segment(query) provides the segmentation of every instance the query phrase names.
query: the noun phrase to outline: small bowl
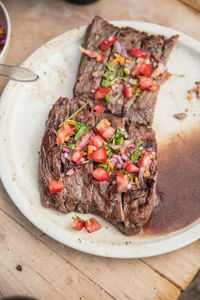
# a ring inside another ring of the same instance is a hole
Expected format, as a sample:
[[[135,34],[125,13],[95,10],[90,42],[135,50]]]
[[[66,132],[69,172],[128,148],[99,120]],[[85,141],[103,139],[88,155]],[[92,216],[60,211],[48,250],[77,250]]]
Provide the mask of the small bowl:
[[[5,7],[1,1],[0,4],[0,26],[4,27],[6,31],[6,40],[3,48],[0,54],[0,62],[2,63],[4,62],[8,51],[10,40],[11,28],[10,19],[7,11]]]

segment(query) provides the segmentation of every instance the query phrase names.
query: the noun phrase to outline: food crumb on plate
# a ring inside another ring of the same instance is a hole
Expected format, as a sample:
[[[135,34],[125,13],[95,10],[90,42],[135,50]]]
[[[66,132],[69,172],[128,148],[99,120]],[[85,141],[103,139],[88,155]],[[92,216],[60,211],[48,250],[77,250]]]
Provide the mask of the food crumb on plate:
[[[187,116],[187,114],[185,113],[177,113],[179,114],[174,114],[174,117],[178,119],[179,120],[184,120]]]

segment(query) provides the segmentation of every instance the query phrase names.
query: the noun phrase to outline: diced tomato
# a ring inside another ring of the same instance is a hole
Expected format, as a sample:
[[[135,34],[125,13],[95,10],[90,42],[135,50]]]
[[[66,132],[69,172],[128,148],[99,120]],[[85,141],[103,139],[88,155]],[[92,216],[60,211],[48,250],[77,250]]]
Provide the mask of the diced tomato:
[[[151,153],[152,154],[151,152],[147,152],[138,162],[138,164],[139,168],[143,167],[147,170],[149,170],[151,165],[152,161],[150,157]]]
[[[90,218],[90,219],[85,221],[85,225],[86,229],[88,232],[89,233],[91,233],[100,229],[101,227],[100,225],[95,218]]]
[[[132,48],[130,56],[132,57],[139,58],[148,58],[150,55],[150,53],[139,49],[137,48]]]
[[[104,145],[104,141],[101,137],[100,135],[97,135],[91,139],[88,144],[97,147],[95,148],[99,148],[103,146]]]
[[[103,168],[97,168],[93,170],[92,173],[93,177],[97,180],[100,181],[106,181],[110,180],[110,177],[107,171],[108,170],[106,170]]]
[[[62,191],[64,187],[63,182],[62,184],[61,178],[58,180],[52,180],[51,183],[50,181],[48,185],[50,193],[57,193]]]
[[[80,220],[77,218],[75,219],[74,219],[71,225],[72,227],[73,228],[79,231],[82,230],[82,229],[85,225],[85,221],[84,220]]]
[[[96,61],[102,63],[104,62],[104,54],[93,50],[85,49],[83,47],[79,46],[79,51],[84,54],[92,58],[96,58]]]
[[[110,126],[102,135],[103,138],[107,140],[108,140],[114,136],[115,134],[115,129],[114,128]]]
[[[94,151],[90,154],[88,155],[88,159],[91,161],[93,161],[101,163],[106,163],[107,161],[107,157],[106,148],[99,148],[98,150]]]
[[[88,144],[90,139],[94,137],[95,137],[95,135],[93,131],[91,129],[88,133],[82,136],[81,140],[76,143],[76,150],[80,150],[79,151],[83,149]]]
[[[138,173],[139,172],[139,168],[132,163],[131,161],[127,161],[126,163],[125,170],[126,172],[131,174],[134,173]]]
[[[102,51],[106,51],[107,50],[116,42],[117,38],[113,35],[110,36],[110,37],[102,41],[99,45],[99,47],[100,47]]]
[[[100,136],[107,140],[108,140],[112,137],[113,137],[115,133],[115,129],[114,128],[110,126],[110,122],[107,120],[106,119],[102,120],[102,121],[98,123],[96,127],[98,132]]]
[[[154,80],[152,78],[144,77],[140,77],[139,80],[140,89],[144,90],[149,89],[154,85]]]
[[[133,88],[131,87],[127,87],[123,88],[123,93],[125,98],[127,98],[127,99],[132,97],[133,95]]]
[[[94,108],[92,108],[91,112],[93,113],[97,112],[95,113],[99,114],[103,113],[104,109],[104,108],[101,104],[97,104]]]
[[[76,162],[74,163],[79,163],[84,154],[84,153],[77,150],[75,150],[72,155],[72,161]]]
[[[127,190],[127,186],[129,182],[130,179],[129,178],[126,174],[117,173],[117,191],[121,193],[126,191]]]
[[[147,76],[147,77],[151,75],[152,71],[152,66],[149,64],[141,63],[139,63],[135,65],[131,71],[131,73],[133,76],[141,74]]]
[[[95,94],[95,100],[101,99],[106,97],[105,96],[109,93],[109,88],[99,86],[96,91]]]
[[[60,129],[59,128],[58,133],[56,139],[57,145],[60,146],[66,141],[69,140],[70,137],[76,133],[77,129],[73,125],[69,124],[66,122],[64,122]]]

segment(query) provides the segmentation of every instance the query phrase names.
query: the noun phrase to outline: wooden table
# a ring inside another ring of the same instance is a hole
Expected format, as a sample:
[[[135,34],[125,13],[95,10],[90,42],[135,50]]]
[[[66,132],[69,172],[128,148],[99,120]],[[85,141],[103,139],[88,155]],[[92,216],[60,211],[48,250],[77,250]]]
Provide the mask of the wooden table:
[[[32,295],[40,299],[106,299],[127,299],[148,300],[155,299],[170,300],[177,299],[181,291],[186,288],[200,267],[200,240],[189,246],[175,252],[153,258],[121,260],[96,257],[73,250],[51,239],[32,225],[13,204],[2,185],[0,183],[0,223],[4,228],[6,232],[5,236],[0,237],[0,296],[15,295],[15,294]],[[76,26],[86,24],[92,19],[96,13],[108,19],[117,20],[122,19],[147,21],[169,26],[199,39],[200,13],[178,1],[172,0],[156,0],[152,1],[142,0],[128,0],[124,1],[118,0],[101,0],[89,6],[77,6],[62,0],[20,0],[16,1],[10,0],[4,1],[11,18],[12,30],[10,51],[6,63],[18,65],[37,48],[50,39]],[[0,92],[6,84],[6,80],[1,79],[0,86]]]

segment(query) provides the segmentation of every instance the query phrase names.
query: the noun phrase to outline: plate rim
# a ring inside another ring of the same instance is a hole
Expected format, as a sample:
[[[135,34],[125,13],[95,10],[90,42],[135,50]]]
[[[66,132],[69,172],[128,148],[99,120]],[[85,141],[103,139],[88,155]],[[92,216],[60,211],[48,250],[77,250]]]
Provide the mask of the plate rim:
[[[196,229],[200,231],[200,224],[196,224],[198,220],[186,227],[175,232],[165,235],[164,241],[160,240],[148,243],[151,248],[151,243],[157,244],[157,248],[153,247],[150,252],[149,246],[146,253],[144,249],[141,249],[141,254],[134,253],[134,247],[142,247],[147,248],[143,244],[127,246],[123,245],[112,245],[108,253],[104,248],[104,243],[102,243],[100,248],[98,248],[94,245],[82,242],[80,243],[74,239],[69,241],[66,243],[58,236],[53,232],[47,228],[43,228],[41,223],[37,218],[24,208],[18,199],[13,188],[10,184],[6,174],[3,171],[4,168],[0,168],[0,174],[1,180],[10,198],[25,217],[40,230],[47,234],[47,235],[65,245],[77,250],[91,254],[100,256],[116,258],[141,258],[164,254],[179,249],[192,243],[200,238],[200,233],[197,237]],[[162,32],[163,34],[168,35],[179,34],[179,41],[200,53],[200,42],[185,34],[171,28],[153,23],[129,20],[120,20],[118,21],[109,22],[121,26],[129,26],[138,28],[140,30],[145,30],[151,33],[151,30],[147,30],[147,26],[153,27],[158,34]],[[72,34],[73,31],[85,29],[87,25],[82,26],[63,33],[53,38],[33,52],[21,65],[28,65],[43,48],[68,35]],[[5,105],[6,98],[11,94],[14,89],[13,86],[13,82],[9,81],[1,95],[0,112]],[[0,148],[0,164],[3,165],[4,155],[3,151],[4,143]],[[0,126],[0,139],[4,136]],[[181,238],[187,234],[187,241]],[[167,245],[169,240],[173,239],[173,243]],[[0,124],[4,122],[1,118]]]

